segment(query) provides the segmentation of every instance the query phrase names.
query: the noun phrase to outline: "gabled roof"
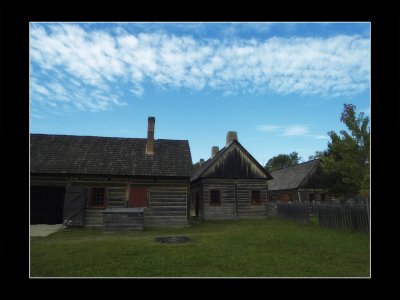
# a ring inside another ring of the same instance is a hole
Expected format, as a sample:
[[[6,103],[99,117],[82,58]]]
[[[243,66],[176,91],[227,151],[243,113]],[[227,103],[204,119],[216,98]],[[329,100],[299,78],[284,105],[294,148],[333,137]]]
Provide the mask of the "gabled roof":
[[[317,159],[295,165],[280,169],[272,171],[270,172],[274,179],[268,182],[268,188],[270,191],[277,190],[295,189],[302,185],[306,180],[308,178],[314,173],[319,164],[319,160]]]
[[[178,176],[189,177],[192,166],[192,162],[189,144],[187,140],[168,140],[162,139],[154,140],[154,155],[145,155],[145,151],[147,139],[143,138],[127,138],[84,136],[62,135],[30,134],[30,173],[37,173],[60,174],[95,174],[118,175],[147,176]]]
[[[229,149],[235,145],[237,145],[242,152],[249,158],[266,177],[268,179],[272,179],[272,177],[253,157],[237,140],[233,140],[231,143],[224,147],[219,151],[211,158],[204,162],[192,175],[190,181],[194,181],[198,179],[218,161],[228,150]]]

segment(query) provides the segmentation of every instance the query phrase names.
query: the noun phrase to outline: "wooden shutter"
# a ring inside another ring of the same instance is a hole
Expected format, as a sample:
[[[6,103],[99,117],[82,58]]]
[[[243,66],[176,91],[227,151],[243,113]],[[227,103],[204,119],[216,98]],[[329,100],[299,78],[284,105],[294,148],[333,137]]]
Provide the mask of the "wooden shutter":
[[[130,190],[129,203],[129,207],[147,207],[147,188],[131,188]]]

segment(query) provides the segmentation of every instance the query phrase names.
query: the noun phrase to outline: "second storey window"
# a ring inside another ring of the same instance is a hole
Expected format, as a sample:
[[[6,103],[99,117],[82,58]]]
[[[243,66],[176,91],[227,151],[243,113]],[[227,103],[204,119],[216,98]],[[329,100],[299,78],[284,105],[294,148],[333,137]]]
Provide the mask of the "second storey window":
[[[262,204],[261,191],[259,190],[252,190],[251,193],[251,204],[254,205],[260,205]]]
[[[221,205],[221,203],[220,190],[211,190],[210,193],[210,205]]]

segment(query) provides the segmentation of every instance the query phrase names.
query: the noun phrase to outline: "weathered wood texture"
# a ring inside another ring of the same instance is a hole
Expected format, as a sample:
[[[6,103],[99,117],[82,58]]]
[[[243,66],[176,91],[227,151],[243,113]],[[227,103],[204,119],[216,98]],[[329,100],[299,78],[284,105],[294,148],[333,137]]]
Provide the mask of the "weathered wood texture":
[[[281,218],[289,220],[298,222],[304,224],[308,224],[309,222],[309,214],[308,207],[307,205],[299,204],[292,204],[278,203],[277,205],[277,209],[278,217]]]
[[[267,196],[267,184],[265,180],[247,180],[243,179],[237,181],[237,206],[238,210],[237,214],[239,219],[244,219],[265,218],[267,214],[266,204]],[[251,204],[251,192],[258,189],[261,193],[262,204]]]
[[[318,205],[318,215],[319,225],[322,227],[340,230],[358,231],[365,232],[369,232],[369,218],[368,209],[367,205],[346,205],[342,204],[338,205],[320,204],[322,205]]]
[[[32,176],[32,180],[37,184],[43,184],[54,183],[58,185],[64,185],[75,187],[82,187],[86,188],[85,199],[85,204],[86,210],[84,214],[84,225],[90,227],[99,227],[103,225],[102,214],[102,210],[88,208],[89,191],[91,187],[106,187],[106,208],[119,208],[126,207],[129,196],[130,187],[144,187],[148,189],[148,207],[145,208],[144,227],[180,227],[188,225],[187,206],[189,185],[186,179],[132,179],[120,177],[82,176],[60,177],[42,177]]]
[[[204,212],[204,220],[227,220],[236,219],[237,215],[236,214],[235,186],[232,182],[225,182],[217,181],[214,183],[204,183],[203,190]],[[220,190],[221,205],[210,205],[210,196],[211,190]]]
[[[65,196],[63,212],[63,219],[64,225],[71,227],[80,227],[84,225],[84,209],[85,205],[87,190],[85,187],[77,187],[67,186]]]
[[[310,205],[306,203],[300,203],[296,204],[292,203],[278,203],[277,205],[278,217],[291,220],[306,224],[309,223],[309,217],[311,213],[317,214],[320,228],[321,227],[339,230],[369,232],[369,226],[370,222],[368,206],[364,204],[319,204],[313,205],[313,211],[310,210]]]
[[[266,174],[261,170],[259,165],[258,165],[251,159],[241,150],[240,150],[238,145],[234,145],[215,161],[212,165],[202,176],[204,178],[235,178],[233,179],[246,178],[248,179],[253,178],[267,178]]]
[[[134,211],[125,208],[126,211],[120,211],[116,212],[112,210],[111,211],[107,210],[103,211],[103,231],[107,232],[120,231],[128,231],[143,230],[144,226],[144,218],[142,210]]]
[[[68,177],[66,176],[46,176],[32,175],[31,173],[30,178],[30,185],[34,186],[38,185],[53,186],[66,186],[68,181]]]
[[[244,179],[232,180],[234,179],[212,179],[208,178],[203,180],[201,185],[191,186],[191,192],[193,197],[199,191],[200,204],[199,211],[201,219],[208,220],[221,220],[240,219],[265,218],[267,215],[266,202],[267,204],[267,187],[266,180]],[[212,190],[220,190],[221,205],[214,205],[210,203],[210,195]],[[260,204],[251,204],[251,191],[255,190],[260,191],[262,203]]]
[[[331,203],[333,198],[327,191],[320,189],[302,189],[300,190],[294,189],[292,190],[288,190],[270,191],[268,192],[269,196],[268,201],[271,202],[291,202],[295,203],[299,202],[304,203],[310,201],[310,194],[314,194],[313,198],[316,203],[324,202]],[[299,199],[299,194],[300,196],[300,202]]]
[[[95,209],[88,209],[84,211],[84,227],[92,227],[101,228],[103,224],[103,210]]]
[[[183,226],[187,225],[187,189],[186,185],[181,185],[167,190],[163,187],[152,186],[149,190],[149,207],[145,209],[145,227],[168,227]]]

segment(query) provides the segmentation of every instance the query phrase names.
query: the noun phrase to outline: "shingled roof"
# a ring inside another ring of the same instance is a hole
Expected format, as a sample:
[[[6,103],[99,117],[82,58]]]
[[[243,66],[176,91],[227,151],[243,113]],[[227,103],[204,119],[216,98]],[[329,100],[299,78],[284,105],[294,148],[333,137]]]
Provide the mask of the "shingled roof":
[[[271,170],[271,174],[274,179],[268,182],[268,188],[270,191],[277,190],[297,189],[309,176],[311,176],[319,164],[319,160],[317,159],[288,167],[272,171]]]
[[[154,141],[154,155],[145,154],[146,142],[146,138],[126,138],[83,136],[36,134],[30,134],[30,173],[58,174],[93,174],[116,175],[149,176],[166,176],[189,177],[191,172],[192,162],[189,144],[187,140],[173,140],[159,139]]]

